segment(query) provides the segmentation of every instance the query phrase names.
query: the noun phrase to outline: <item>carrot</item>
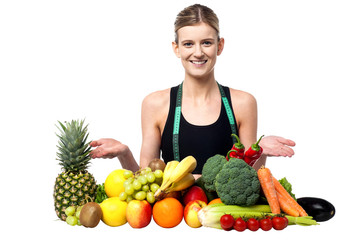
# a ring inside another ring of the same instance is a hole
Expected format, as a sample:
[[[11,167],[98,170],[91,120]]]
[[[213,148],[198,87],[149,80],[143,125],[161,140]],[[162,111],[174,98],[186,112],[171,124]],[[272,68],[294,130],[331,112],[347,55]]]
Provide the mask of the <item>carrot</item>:
[[[265,195],[271,209],[271,212],[275,214],[280,214],[281,210],[280,209],[279,201],[278,200],[277,195],[272,178],[273,178],[271,173],[269,169],[262,166],[257,172],[260,183],[263,191]]]
[[[283,196],[287,201],[288,202],[291,204],[294,209],[298,211],[300,217],[301,216],[308,216],[308,215],[304,209],[298,204],[296,200],[291,197],[291,196],[285,189],[278,181],[277,179],[273,177],[273,183],[278,194]]]
[[[277,195],[279,202],[280,207],[283,212],[289,215],[294,217],[298,217],[299,216],[299,212],[294,208],[292,203],[289,200],[289,199],[284,196],[278,192],[277,191]]]

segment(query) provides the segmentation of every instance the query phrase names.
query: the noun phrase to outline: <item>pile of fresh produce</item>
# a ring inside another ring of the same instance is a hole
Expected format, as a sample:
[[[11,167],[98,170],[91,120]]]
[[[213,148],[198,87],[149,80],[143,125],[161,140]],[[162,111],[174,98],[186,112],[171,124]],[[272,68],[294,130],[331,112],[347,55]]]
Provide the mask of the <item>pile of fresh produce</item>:
[[[171,161],[166,164],[161,159],[155,159],[145,168],[135,172],[124,169],[117,169],[109,173],[104,183],[97,184],[93,176],[86,170],[90,160],[90,147],[87,141],[88,133],[83,121],[72,121],[59,124],[59,136],[57,159],[62,167],[62,171],[56,179],[53,195],[56,215],[62,220],[73,226],[78,225],[91,228],[96,227],[100,221],[109,226],[116,227],[127,223],[134,228],[144,228],[153,220],[159,226],[165,228],[175,227],[184,220],[187,225],[193,228],[204,226],[218,229],[242,231],[246,230],[255,231],[259,229],[266,231],[273,229],[281,230],[290,225],[298,225],[302,226],[317,225],[321,222],[331,219],[335,214],[335,209],[333,205],[325,200],[318,198],[301,198],[297,199],[293,193],[291,184],[284,178],[278,181],[271,173],[270,169],[262,167],[256,171],[252,165],[262,152],[262,148],[258,145],[259,141],[251,146],[249,150],[245,151],[237,136],[232,134],[237,140],[227,156],[216,155],[208,159],[203,168],[201,177],[196,180],[192,173],[196,167],[197,161],[191,155],[180,161]]]

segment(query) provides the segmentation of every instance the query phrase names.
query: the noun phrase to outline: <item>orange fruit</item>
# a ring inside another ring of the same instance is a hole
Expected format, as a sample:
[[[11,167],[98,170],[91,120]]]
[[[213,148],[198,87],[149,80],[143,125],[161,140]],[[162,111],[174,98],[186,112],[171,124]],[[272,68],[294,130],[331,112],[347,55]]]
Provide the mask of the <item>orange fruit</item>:
[[[176,226],[181,223],[181,222],[183,218],[183,206],[180,202],[180,201],[174,198],[170,197],[169,197],[156,202],[153,207],[153,218],[156,223],[160,226],[164,228],[171,228]]]
[[[217,203],[222,203],[221,199],[219,198],[215,198],[217,199],[214,199],[207,204],[209,205]]]

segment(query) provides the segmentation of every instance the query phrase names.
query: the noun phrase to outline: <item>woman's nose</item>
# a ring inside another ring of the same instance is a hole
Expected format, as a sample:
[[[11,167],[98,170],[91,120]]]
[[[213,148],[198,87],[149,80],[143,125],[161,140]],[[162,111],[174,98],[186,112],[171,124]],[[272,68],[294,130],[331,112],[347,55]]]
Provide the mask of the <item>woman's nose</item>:
[[[203,55],[203,51],[201,46],[197,44],[196,43],[194,53],[194,57],[201,58]]]

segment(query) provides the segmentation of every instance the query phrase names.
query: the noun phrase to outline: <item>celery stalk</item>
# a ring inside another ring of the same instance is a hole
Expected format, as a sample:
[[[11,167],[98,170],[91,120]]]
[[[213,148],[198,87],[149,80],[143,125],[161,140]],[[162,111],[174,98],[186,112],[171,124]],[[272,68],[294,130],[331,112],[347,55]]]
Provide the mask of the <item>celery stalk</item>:
[[[212,204],[205,207],[208,210],[217,211],[221,211],[228,210],[239,212],[256,212],[271,213],[271,210],[269,205],[256,205],[245,207],[240,206],[236,205],[226,205],[223,203],[215,203],[217,204]]]
[[[302,226],[319,225],[312,217],[313,216],[296,217],[291,216],[287,215],[285,215],[289,221],[289,225],[293,225],[294,224]]]

